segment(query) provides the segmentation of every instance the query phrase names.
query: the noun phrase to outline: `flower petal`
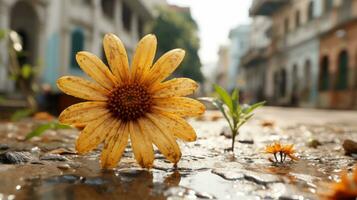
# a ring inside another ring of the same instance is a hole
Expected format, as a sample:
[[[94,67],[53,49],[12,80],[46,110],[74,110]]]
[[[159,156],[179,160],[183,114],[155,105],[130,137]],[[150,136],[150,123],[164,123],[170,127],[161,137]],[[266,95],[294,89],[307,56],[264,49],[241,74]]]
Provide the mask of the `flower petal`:
[[[129,128],[127,124],[125,123],[121,123],[118,127],[111,132],[105,141],[103,150],[101,156],[101,164],[102,168],[115,168],[122,155],[128,143],[129,132]]]
[[[166,53],[158,59],[151,69],[150,69],[148,77],[145,81],[145,84],[151,85],[152,84],[163,81],[165,79],[173,73],[182,61],[185,55],[185,51],[181,49],[175,49]]]
[[[109,33],[104,36],[103,44],[105,53],[110,67],[112,72],[121,82],[125,82],[129,81],[130,76],[128,59],[126,51],[124,46],[122,42],[118,37],[113,34]]]
[[[100,143],[102,143],[109,133],[118,122],[116,119],[112,118],[111,119],[111,115],[105,115],[90,123],[83,129],[78,138],[76,142],[76,150],[81,154],[86,153],[92,150],[97,147]]]
[[[171,133],[178,138],[179,138],[185,141],[190,142],[195,141],[197,137],[195,132],[191,125],[186,122],[185,120],[180,117],[176,115],[161,111],[160,111],[151,116],[154,118],[156,118],[156,122],[166,129],[168,133]]]
[[[57,85],[60,90],[69,95],[77,97],[82,99],[89,100],[102,101],[106,101],[107,99],[107,94],[110,92],[97,84],[86,80],[82,78],[73,76],[63,76],[57,80]]]
[[[95,55],[88,52],[82,51],[76,54],[76,59],[79,65],[84,72],[105,88],[109,90],[110,90],[118,84],[118,80],[116,78],[110,71],[106,65],[96,56]]]
[[[175,78],[168,81],[161,83],[157,84],[152,90],[153,96],[153,98],[165,98],[179,96],[186,96],[192,94],[198,88],[198,84],[194,81],[192,79],[186,78]]]
[[[106,107],[106,102],[85,102],[81,103],[75,104],[67,108],[60,114],[59,118],[58,118],[61,123],[66,124],[72,125],[73,124],[85,124],[90,121],[97,119],[102,116],[109,113],[109,111]]]
[[[154,158],[154,154],[152,145],[151,140],[148,134],[143,132],[140,128],[136,122],[131,121],[130,123],[129,121],[129,131],[131,143],[134,155],[136,159],[140,166],[147,168],[151,168],[153,165]]]
[[[150,137],[152,141],[155,145],[166,158],[173,163],[177,163],[180,160],[181,156],[181,152],[179,147],[173,135],[170,134],[168,129],[160,123],[158,121],[157,116],[155,117],[151,114],[147,114],[147,117],[151,120],[145,119],[143,118],[138,120],[139,124],[142,129],[146,134],[150,134]]]
[[[169,98],[162,98],[154,99],[154,105],[152,108],[153,111],[163,111],[178,115],[182,117],[189,117],[198,116],[202,114],[205,110],[205,106],[203,104],[196,100],[190,98],[184,97],[173,97]]]
[[[140,40],[137,47],[133,58],[132,69],[132,76],[133,80],[138,82],[144,78],[149,71],[149,70],[152,65],[155,56],[157,44],[157,40],[155,36],[156,35],[148,34]]]

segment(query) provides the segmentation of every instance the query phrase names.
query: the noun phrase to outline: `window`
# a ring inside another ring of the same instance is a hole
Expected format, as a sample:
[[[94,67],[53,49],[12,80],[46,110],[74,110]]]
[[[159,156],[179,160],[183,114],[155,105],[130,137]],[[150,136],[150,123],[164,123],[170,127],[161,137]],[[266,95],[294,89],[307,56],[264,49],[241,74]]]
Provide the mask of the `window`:
[[[313,20],[314,16],[314,2],[312,1],[310,1],[308,8],[308,21],[309,21]]]
[[[301,96],[307,101],[308,101],[310,96],[312,84],[311,86],[311,62],[310,60],[306,60],[304,67],[304,79],[303,88]]]
[[[299,80],[298,73],[298,66],[295,64],[293,67],[292,73],[293,83],[292,81],[293,85],[293,89],[292,87],[293,93],[294,93],[298,91],[299,89],[299,82],[298,78]]]
[[[82,0],[79,2],[83,5],[90,6],[92,5],[92,1],[90,0]]]
[[[286,70],[284,69],[282,69],[280,73],[280,96],[283,97],[286,95],[286,83],[287,85],[286,78]]]
[[[125,30],[130,31],[131,29],[132,13],[131,9],[124,3],[123,2],[122,9],[122,19]]]
[[[72,31],[71,36],[71,42],[70,67],[73,68],[79,68],[79,67],[76,61],[76,53],[83,50],[84,48],[84,39],[85,41],[83,30],[79,28],[76,28],[76,29]]]
[[[352,3],[353,5],[352,1],[354,0],[343,0],[342,2],[342,6],[341,7],[345,10],[353,8],[352,7]]]
[[[311,64],[310,60],[306,60],[304,68],[304,72],[305,84],[304,82],[305,86],[305,89],[310,89],[311,85]]]
[[[333,8],[333,0],[325,0],[324,3],[324,11],[325,13],[329,11]]]
[[[279,73],[277,72],[275,72],[273,77],[274,83],[274,97],[275,99],[279,97]]]
[[[325,91],[329,89],[329,58],[326,56],[324,56],[321,61],[320,75],[319,86],[320,91]]]
[[[300,20],[301,16],[300,15],[300,11],[298,11],[300,10],[296,11],[295,18],[295,23],[297,29],[300,25]]]
[[[109,18],[109,19],[113,19],[114,17],[114,0],[101,0],[101,6],[103,15]]]
[[[288,34],[289,30],[289,20],[287,17],[284,21],[284,34]]]
[[[339,54],[338,65],[338,72],[336,89],[339,90],[343,90],[348,88],[348,54],[346,50],[344,50]]]

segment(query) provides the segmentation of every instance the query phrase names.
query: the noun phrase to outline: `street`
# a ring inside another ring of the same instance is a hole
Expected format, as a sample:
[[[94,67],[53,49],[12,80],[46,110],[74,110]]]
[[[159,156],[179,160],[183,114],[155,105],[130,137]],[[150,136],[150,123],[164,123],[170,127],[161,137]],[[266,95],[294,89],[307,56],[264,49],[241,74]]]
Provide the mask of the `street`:
[[[197,132],[198,138],[196,142],[190,143],[179,142],[183,155],[176,170],[156,149],[156,157],[154,169],[149,170],[140,169],[133,158],[131,148],[127,148],[118,168],[113,171],[101,171],[98,163],[99,149],[89,154],[84,155],[77,155],[74,149],[74,140],[77,134],[77,130],[69,130],[47,131],[43,136],[33,138],[29,141],[23,141],[23,135],[31,129],[34,125],[42,122],[26,119],[16,123],[10,122],[1,122],[0,129],[1,158],[0,173],[2,181],[0,192],[4,197],[13,195],[19,199],[30,198],[37,198],[56,199],[60,193],[66,198],[77,199],[110,199],[118,196],[128,199],[165,199],[172,197],[191,199],[199,198],[206,199],[229,199],[284,198],[289,199],[304,198],[317,199],[322,185],[329,182],[339,180],[339,174],[344,169],[352,169],[356,161],[356,157],[345,156],[342,144],[345,139],[357,140],[357,112],[349,111],[332,111],[267,107],[257,110],[255,117],[242,128],[235,150],[235,154],[225,151],[230,145],[230,136],[223,118],[215,111],[208,111],[203,117],[189,120]],[[272,156],[263,152],[265,146],[279,140],[283,144],[294,144],[297,152],[298,161],[287,161],[282,164],[273,164],[268,159]]]

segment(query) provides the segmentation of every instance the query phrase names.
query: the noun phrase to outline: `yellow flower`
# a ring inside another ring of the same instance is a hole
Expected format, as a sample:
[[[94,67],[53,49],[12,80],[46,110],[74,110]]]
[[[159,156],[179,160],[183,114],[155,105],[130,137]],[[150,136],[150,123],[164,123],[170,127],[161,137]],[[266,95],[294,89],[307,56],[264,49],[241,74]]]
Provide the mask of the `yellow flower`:
[[[145,36],[138,44],[130,70],[126,51],[123,44],[119,38],[112,34],[106,34],[103,43],[105,52],[110,68],[105,65],[98,57],[88,52],[79,52],[76,56],[76,60],[83,71],[96,82],[92,82],[79,77],[69,76],[60,77],[57,82],[58,87],[65,93],[88,101],[70,106],[59,115],[59,122],[84,128],[81,132],[76,142],[76,150],[82,154],[89,152],[102,143],[105,143],[100,158],[102,168],[114,168],[120,159],[129,139],[137,162],[143,167],[150,168],[153,164],[154,156],[153,143],[168,160],[175,164],[181,159],[181,152],[176,140],[177,138],[187,141],[196,141],[195,130],[182,118],[187,117],[198,116],[205,111],[204,105],[193,99],[184,97],[194,92],[199,85],[189,78],[175,78],[164,82],[173,72],[183,60],[185,51],[181,49],[175,49],[166,53],[153,64],[157,45],[156,37],[150,34]]]
[[[293,144],[283,145],[279,143],[281,142],[275,142],[274,144],[268,145],[267,145],[265,149],[265,153],[273,154],[274,156],[275,161],[271,159],[268,160],[271,160],[273,162],[279,162],[278,156],[280,156],[280,162],[284,162],[286,158],[286,156],[290,157],[290,159],[294,160],[298,160],[298,158],[294,155],[295,153],[294,146]]]
[[[332,200],[341,200],[356,199],[357,197],[357,166],[356,166],[352,175],[353,176],[349,176],[347,172],[343,171],[341,174],[341,181],[337,183],[332,183],[327,185],[327,188],[331,190],[328,192],[321,193],[321,197],[323,197],[323,199]]]

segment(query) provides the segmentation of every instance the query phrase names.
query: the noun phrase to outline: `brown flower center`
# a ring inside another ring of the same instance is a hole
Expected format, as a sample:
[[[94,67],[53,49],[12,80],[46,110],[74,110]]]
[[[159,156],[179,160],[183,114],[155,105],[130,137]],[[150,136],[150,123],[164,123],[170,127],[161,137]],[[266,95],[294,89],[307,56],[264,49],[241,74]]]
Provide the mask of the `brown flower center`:
[[[144,86],[134,83],[136,84],[130,84],[116,87],[114,90],[112,90],[107,101],[107,105],[112,115],[124,121],[133,121],[145,115],[145,113],[149,112],[151,107],[152,101],[151,97],[146,88]]]

